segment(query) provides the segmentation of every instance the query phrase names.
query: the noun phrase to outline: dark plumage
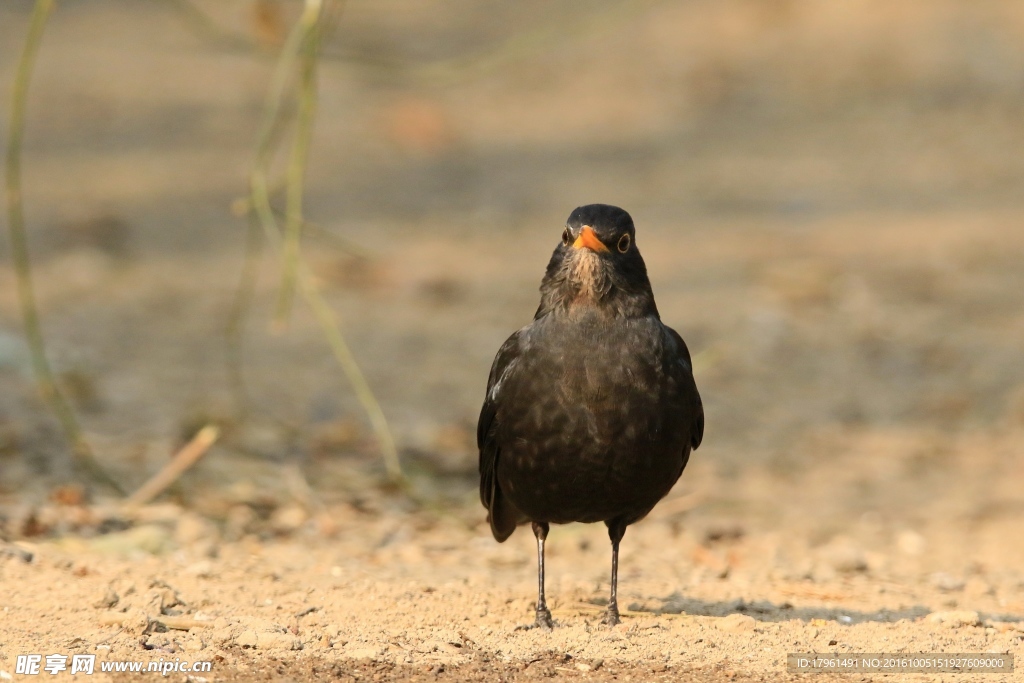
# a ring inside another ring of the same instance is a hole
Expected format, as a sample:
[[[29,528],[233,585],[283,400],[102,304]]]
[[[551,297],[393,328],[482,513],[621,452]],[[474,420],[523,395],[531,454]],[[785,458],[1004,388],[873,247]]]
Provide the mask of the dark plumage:
[[[612,542],[611,596],[606,622],[619,623],[616,595],[618,546],[627,526],[643,518],[672,487],[685,467],[691,450],[700,446],[704,428],[703,408],[692,374],[690,354],[681,336],[660,321],[643,259],[636,247],[634,225],[628,213],[614,206],[595,204],[573,210],[541,284],[541,301],[532,323],[513,334],[500,348],[491,369],[477,434],[480,454],[480,493],[494,537],[501,543],[520,525],[530,521],[538,541],[539,592],[536,625],[551,627],[551,617],[544,598],[543,546],[550,523],[605,522]]]

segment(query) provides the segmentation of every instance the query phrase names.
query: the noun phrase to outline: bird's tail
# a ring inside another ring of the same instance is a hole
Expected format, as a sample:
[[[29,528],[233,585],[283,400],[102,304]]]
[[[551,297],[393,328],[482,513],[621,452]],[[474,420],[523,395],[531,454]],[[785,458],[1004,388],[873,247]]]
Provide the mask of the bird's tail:
[[[500,487],[495,482],[488,514],[488,520],[494,538],[499,542],[503,542],[510,537],[518,525],[528,521],[525,515],[516,508],[502,493]]]

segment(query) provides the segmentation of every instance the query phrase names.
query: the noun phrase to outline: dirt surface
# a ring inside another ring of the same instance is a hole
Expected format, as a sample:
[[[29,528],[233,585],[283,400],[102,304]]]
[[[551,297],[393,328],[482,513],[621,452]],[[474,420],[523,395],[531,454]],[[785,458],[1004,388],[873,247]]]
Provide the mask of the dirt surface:
[[[238,522],[244,508],[234,508],[223,531],[205,517],[167,505],[147,508],[132,516],[74,507],[44,508],[36,523],[76,524],[87,532],[90,515],[120,520],[127,530],[16,546],[34,553],[30,563],[11,555],[0,566],[2,585],[13,588],[4,598],[4,668],[11,672],[15,653],[98,653],[100,660],[214,661],[211,680],[356,678],[470,680],[534,680],[554,675],[591,680],[686,680],[777,679],[789,652],[978,652],[1023,654],[1024,618],[1020,573],[1019,521],[999,518],[980,523],[950,517],[914,531],[867,512],[828,541],[815,543],[816,524],[758,524],[755,515],[735,513],[715,518],[687,513],[691,500],[674,496],[628,534],[621,568],[620,601],[626,609],[621,625],[610,629],[599,622],[607,593],[608,547],[602,528],[581,526],[557,527],[549,540],[548,589],[556,627],[552,632],[515,629],[531,619],[535,585],[532,537],[522,531],[502,546],[491,540],[477,510],[411,511],[385,497],[376,504],[330,506],[308,521],[297,504],[280,508],[266,521]],[[242,525],[251,532],[235,542],[223,539]],[[188,630],[167,630],[164,624],[184,617]],[[777,490],[784,484],[765,476],[760,486]],[[814,482],[801,479],[789,485],[809,489]],[[1006,487],[1020,490],[1020,472]]]
[[[788,652],[1024,653],[1024,155],[1024,11],[1013,3],[900,2],[594,2],[586,16],[571,2],[467,3],[350,2],[322,66],[320,108],[310,167],[305,254],[390,422],[410,484],[403,493],[386,483],[374,436],[309,312],[299,307],[283,333],[269,324],[281,273],[277,253],[266,251],[243,336],[240,384],[224,339],[243,264],[246,221],[231,212],[243,190],[272,63],[260,50],[274,48],[297,7],[245,1],[201,3],[221,28],[264,47],[246,50],[162,3],[59,2],[39,57],[25,149],[25,192],[37,293],[51,358],[101,461],[127,490],[136,490],[203,424],[219,424],[222,439],[156,503],[132,511],[102,487],[82,482],[31,378],[6,243],[0,250],[0,671],[14,675],[18,654],[96,654],[101,661],[210,661],[213,669],[189,680],[785,680]],[[544,265],[571,208],[590,201],[614,202],[632,211],[663,319],[687,338],[707,411],[707,436],[672,494],[625,535],[620,570],[621,626],[602,626],[611,557],[603,526],[553,527],[548,544],[548,598],[557,626],[552,632],[516,629],[531,620],[536,588],[534,542],[525,529],[500,546],[490,537],[476,493],[475,421],[493,353],[533,312]],[[31,3],[0,4],[0,80],[9,83]],[[96,673],[92,679],[135,680],[141,675]]]

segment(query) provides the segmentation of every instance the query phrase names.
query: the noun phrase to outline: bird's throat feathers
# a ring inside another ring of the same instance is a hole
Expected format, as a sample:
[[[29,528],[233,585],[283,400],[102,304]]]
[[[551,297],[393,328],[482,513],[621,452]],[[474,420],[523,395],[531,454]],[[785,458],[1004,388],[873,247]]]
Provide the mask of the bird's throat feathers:
[[[588,249],[579,249],[557,254],[553,257],[541,286],[542,298],[535,318],[557,310],[568,312],[596,309],[609,315],[626,317],[656,313],[656,308],[645,270],[634,274],[634,278],[625,278],[607,263],[604,257]]]
[[[598,302],[606,296],[611,287],[611,283],[606,270],[602,265],[600,256],[588,249],[577,253],[576,258],[573,259],[569,269],[568,281],[577,288],[577,300]]]

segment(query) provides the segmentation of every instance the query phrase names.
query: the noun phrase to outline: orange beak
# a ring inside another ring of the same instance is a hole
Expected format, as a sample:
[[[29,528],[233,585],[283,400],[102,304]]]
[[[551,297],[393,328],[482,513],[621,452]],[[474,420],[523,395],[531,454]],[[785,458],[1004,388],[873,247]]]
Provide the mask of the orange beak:
[[[584,226],[581,231],[578,237],[573,243],[573,247],[577,249],[586,248],[596,252],[608,252],[609,250],[599,239],[593,229],[589,226]]]

